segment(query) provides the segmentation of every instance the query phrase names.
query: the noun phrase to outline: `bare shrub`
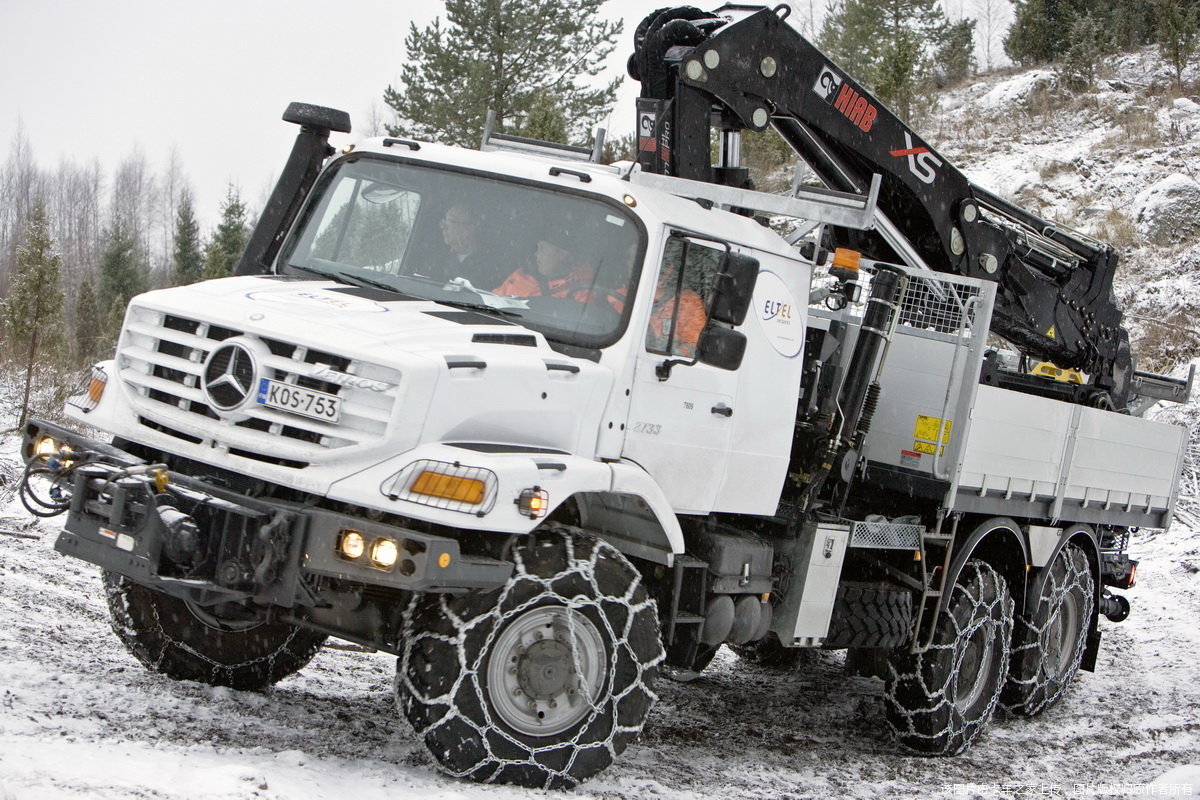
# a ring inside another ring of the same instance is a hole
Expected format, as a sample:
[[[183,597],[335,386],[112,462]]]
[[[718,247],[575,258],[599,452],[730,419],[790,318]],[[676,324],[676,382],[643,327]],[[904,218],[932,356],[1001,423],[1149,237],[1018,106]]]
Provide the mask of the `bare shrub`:
[[[1164,372],[1200,356],[1200,333],[1193,323],[1200,309],[1189,304],[1175,307],[1158,319],[1144,314],[1130,315],[1136,319],[1143,334],[1134,343],[1133,347],[1139,358],[1139,367],[1153,371]]]
[[[1127,251],[1139,244],[1139,238],[1136,226],[1133,219],[1118,209],[1109,209],[1099,221],[1096,231],[1096,238],[1110,244],[1119,252]]]

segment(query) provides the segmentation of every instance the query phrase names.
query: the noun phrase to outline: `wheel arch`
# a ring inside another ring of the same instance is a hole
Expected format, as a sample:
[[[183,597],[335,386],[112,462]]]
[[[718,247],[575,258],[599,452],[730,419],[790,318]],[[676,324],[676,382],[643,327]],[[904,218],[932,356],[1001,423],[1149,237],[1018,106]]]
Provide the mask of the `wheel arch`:
[[[570,497],[578,510],[580,527],[606,541],[625,555],[665,566],[671,566],[675,555],[685,552],[683,532],[671,505],[662,490],[650,475],[636,465],[622,462],[608,463],[612,473],[611,484],[604,490],[589,490],[576,492]]]
[[[1050,571],[1046,568],[1052,564],[1066,546],[1070,544],[1078,546],[1085,554],[1093,580],[1093,609],[1088,623],[1088,632],[1080,669],[1090,672],[1094,671],[1099,649],[1099,622],[1101,602],[1103,591],[1099,538],[1093,526],[1083,524],[1069,524],[1063,530],[1045,565],[1037,570],[1027,590],[1025,600],[1020,606],[1025,614],[1033,614]]]
[[[957,546],[943,584],[948,588],[954,585],[967,562],[972,559],[980,559],[992,566],[1007,582],[1010,594],[1017,608],[1023,608],[1027,594],[1027,567],[1029,563],[1029,550],[1026,538],[1020,527],[1013,519],[1006,517],[974,518],[975,525]],[[941,598],[938,607],[939,613],[944,613],[950,594],[947,590]]]

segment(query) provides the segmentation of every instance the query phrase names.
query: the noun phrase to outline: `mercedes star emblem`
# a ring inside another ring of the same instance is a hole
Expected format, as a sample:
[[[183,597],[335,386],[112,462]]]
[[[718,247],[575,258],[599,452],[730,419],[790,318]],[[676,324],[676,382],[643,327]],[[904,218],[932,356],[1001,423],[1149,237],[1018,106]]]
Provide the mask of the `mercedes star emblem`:
[[[213,406],[220,410],[226,411],[234,409],[243,403],[252,391],[255,383],[255,364],[253,356],[247,348],[239,344],[231,343],[222,345],[210,354],[204,373],[205,390]]]

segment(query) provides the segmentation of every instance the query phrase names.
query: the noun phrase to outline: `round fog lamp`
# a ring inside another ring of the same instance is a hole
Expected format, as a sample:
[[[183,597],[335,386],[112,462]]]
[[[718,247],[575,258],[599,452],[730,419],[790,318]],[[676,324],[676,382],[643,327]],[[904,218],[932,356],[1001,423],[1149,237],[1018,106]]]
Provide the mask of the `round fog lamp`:
[[[377,567],[384,568],[390,568],[395,565],[398,558],[398,547],[395,540],[384,538],[374,540],[371,549],[370,559]]]
[[[359,558],[364,554],[366,546],[364,538],[359,532],[352,530],[346,530],[342,532],[339,544],[339,549],[340,553],[344,558],[353,560]]]

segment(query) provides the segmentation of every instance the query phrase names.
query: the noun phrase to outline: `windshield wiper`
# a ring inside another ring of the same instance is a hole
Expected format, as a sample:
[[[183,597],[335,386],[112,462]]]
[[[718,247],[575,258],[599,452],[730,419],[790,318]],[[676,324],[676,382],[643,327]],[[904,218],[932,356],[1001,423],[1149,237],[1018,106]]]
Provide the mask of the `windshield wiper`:
[[[482,303],[439,298],[434,300],[436,303],[466,310],[471,310],[502,317],[508,317],[520,319],[524,317],[514,308],[498,308]]]
[[[334,273],[309,266],[301,266],[293,264],[287,264],[288,268],[308,273],[312,275],[331,280],[337,280],[337,277]]]
[[[404,294],[404,292],[392,284],[384,281],[362,276],[356,275],[346,272],[338,272],[335,277],[340,281],[359,286],[368,286],[399,294]]]

